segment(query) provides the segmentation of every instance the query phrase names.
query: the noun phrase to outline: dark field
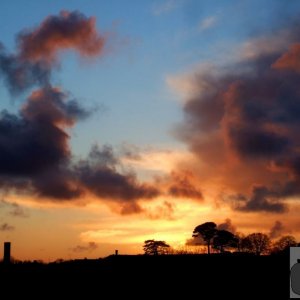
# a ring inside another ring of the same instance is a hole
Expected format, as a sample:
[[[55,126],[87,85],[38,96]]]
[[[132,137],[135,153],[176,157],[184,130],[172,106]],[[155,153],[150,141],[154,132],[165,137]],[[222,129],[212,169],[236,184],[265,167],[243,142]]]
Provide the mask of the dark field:
[[[104,259],[92,260],[79,260],[50,264],[28,263],[7,265],[0,265],[1,283],[1,291],[8,290],[12,296],[15,293],[29,295],[42,291],[40,300],[52,295],[51,299],[60,299],[59,293],[70,295],[66,299],[72,298],[80,294],[95,295],[95,299],[114,299],[121,296],[122,299],[143,298],[167,299],[174,298],[188,299],[191,295],[194,299],[250,299],[289,299],[289,259],[287,255],[269,256],[256,256],[232,254],[218,255],[186,255],[138,256],[110,256]]]

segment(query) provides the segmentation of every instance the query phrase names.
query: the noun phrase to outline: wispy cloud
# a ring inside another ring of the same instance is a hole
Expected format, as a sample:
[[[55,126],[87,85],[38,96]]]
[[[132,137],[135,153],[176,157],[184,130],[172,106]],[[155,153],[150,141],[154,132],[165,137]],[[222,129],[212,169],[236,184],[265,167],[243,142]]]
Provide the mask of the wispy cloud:
[[[128,155],[125,152],[121,158],[122,163],[126,166],[130,166],[137,170],[140,176],[142,171],[152,172],[158,174],[168,174],[174,165],[178,162],[187,157],[191,159],[189,156],[189,152],[183,149],[174,149],[170,150],[166,148],[165,149],[151,148],[141,148],[133,155]]]
[[[167,0],[158,4],[158,3],[154,6],[153,10],[153,14],[157,16],[167,13],[171,12],[172,11],[179,7],[182,3],[182,1],[176,0]]]
[[[10,208],[10,212],[9,210],[8,214],[15,217],[29,217],[29,215],[22,206],[15,202],[10,202],[3,199],[1,200],[0,201],[0,207],[5,207]]]
[[[202,32],[211,28],[215,26],[217,22],[217,17],[215,16],[211,16],[207,17],[200,21],[198,28],[198,31],[201,32]]]
[[[87,246],[78,245],[73,248],[71,248],[72,251],[77,253],[86,252],[90,252],[96,250],[98,247],[97,243],[93,242],[89,242]]]
[[[220,73],[220,70],[216,68],[213,64],[206,62],[191,68],[189,71],[181,74],[171,74],[167,75],[165,80],[168,87],[176,95],[180,96],[175,98],[181,102],[181,103],[185,103],[191,98],[196,95],[198,95],[206,91],[209,87],[205,80],[199,80],[199,76],[195,72],[207,73],[211,73],[215,74],[216,72]]]
[[[155,207],[153,211],[149,210],[147,213],[147,217],[154,220],[162,219],[169,220],[175,220],[174,213],[174,212],[176,208],[174,204],[170,202],[166,201],[163,202],[163,203]]]
[[[275,221],[273,226],[272,226],[270,230],[269,235],[271,239],[275,239],[281,237],[284,233],[288,233],[289,232],[285,226],[281,222],[277,220],[278,221]]]
[[[0,231],[12,231],[16,228],[13,226],[8,224],[8,223],[4,223],[0,225]]]

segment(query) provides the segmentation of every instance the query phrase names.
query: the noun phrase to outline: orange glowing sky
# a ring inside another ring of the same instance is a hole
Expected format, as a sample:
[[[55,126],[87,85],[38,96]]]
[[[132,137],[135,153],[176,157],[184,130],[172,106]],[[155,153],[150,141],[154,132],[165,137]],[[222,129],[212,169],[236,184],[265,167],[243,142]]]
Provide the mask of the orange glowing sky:
[[[12,1],[0,4],[0,10],[7,12],[0,19],[0,111],[0,242],[12,242],[12,255],[15,259],[52,261],[57,259],[96,258],[111,255],[117,248],[121,254],[143,253],[143,242],[148,239],[164,240],[175,248],[184,248],[195,227],[203,222],[230,223],[238,233],[264,232],[269,235],[275,224],[280,224],[276,237],[289,234],[300,240],[300,144],[299,140],[300,100],[299,1],[290,0],[285,6],[278,0],[217,1],[175,0],[126,2],[118,0],[103,3],[95,0],[84,3],[80,1],[42,1],[33,0],[29,4]]]

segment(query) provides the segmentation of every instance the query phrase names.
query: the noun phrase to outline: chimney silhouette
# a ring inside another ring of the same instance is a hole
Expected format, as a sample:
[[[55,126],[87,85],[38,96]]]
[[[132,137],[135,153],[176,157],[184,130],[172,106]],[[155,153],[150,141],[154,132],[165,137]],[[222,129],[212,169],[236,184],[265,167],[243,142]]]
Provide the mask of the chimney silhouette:
[[[115,254],[117,257],[118,253],[118,250],[115,250]]]
[[[11,261],[11,243],[9,242],[4,242],[4,251],[3,262],[7,264],[9,264]]]

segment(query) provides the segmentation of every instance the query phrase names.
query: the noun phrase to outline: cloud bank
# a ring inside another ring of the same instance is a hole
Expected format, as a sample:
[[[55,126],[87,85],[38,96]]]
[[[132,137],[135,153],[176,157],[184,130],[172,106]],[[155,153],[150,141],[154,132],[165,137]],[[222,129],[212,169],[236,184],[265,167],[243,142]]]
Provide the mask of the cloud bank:
[[[5,83],[12,96],[30,92],[17,114],[12,114],[5,110],[0,112],[0,185],[2,190],[29,193],[42,200],[63,201],[78,199],[87,194],[91,194],[100,200],[117,202],[120,206],[122,214],[136,213],[142,211],[137,202],[140,199],[151,199],[159,195],[158,189],[148,184],[139,182],[133,172],[122,171],[122,165],[109,146],[93,146],[87,158],[76,160],[70,147],[70,137],[68,130],[82,120],[86,119],[91,113],[80,104],[77,99],[72,97],[60,87],[56,87],[51,84],[52,70],[59,64],[60,52],[68,50],[76,51],[81,57],[100,57],[104,55],[104,49],[106,42],[105,36],[97,31],[95,18],[89,18],[77,11],[70,12],[62,11],[56,16],[48,16],[39,26],[21,31],[16,38],[16,51],[9,54],[1,44],[0,49],[0,77]]]
[[[218,72],[215,67],[210,69],[206,67],[189,77],[185,76],[181,85],[180,79],[171,80],[173,85],[179,82],[179,88],[184,85],[190,87],[188,97],[184,102],[183,108],[185,120],[176,130],[176,134],[179,139],[188,145],[189,149],[194,155],[198,164],[198,180],[216,182],[223,198],[236,210],[244,212],[252,211],[259,212],[284,213],[288,208],[285,199],[300,196],[300,144],[299,140],[300,116],[300,68],[299,23],[292,22],[283,29],[279,29],[273,36],[261,37],[253,40],[247,45],[247,49],[252,49],[251,55],[241,55],[234,64],[219,68]],[[271,48],[266,46],[271,40],[276,47]]]

